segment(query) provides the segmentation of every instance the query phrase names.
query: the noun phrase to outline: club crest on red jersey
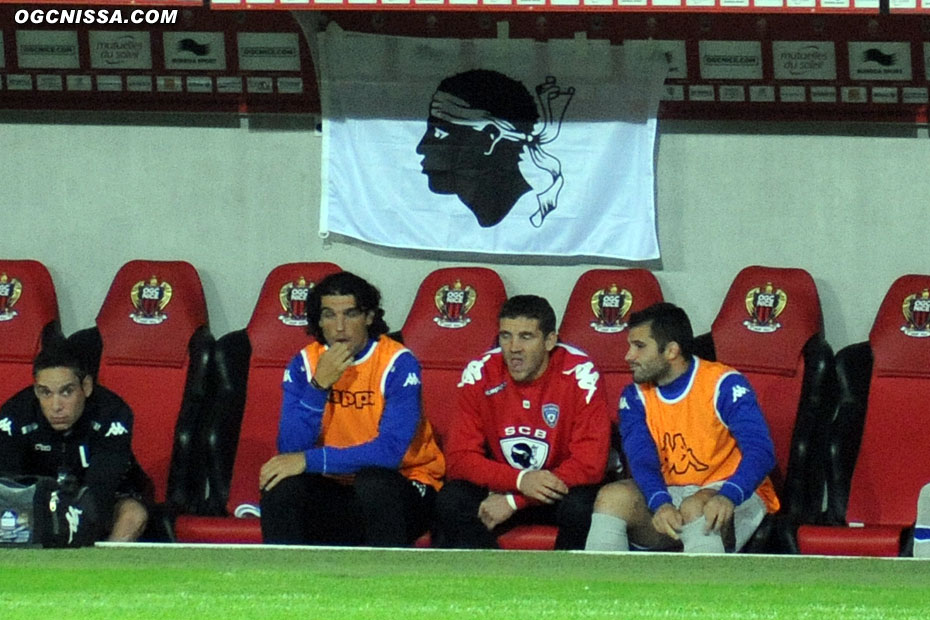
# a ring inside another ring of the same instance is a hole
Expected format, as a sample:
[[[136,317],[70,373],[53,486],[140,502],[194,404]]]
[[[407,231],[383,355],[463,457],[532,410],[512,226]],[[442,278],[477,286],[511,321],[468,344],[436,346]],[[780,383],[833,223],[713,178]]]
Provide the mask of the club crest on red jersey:
[[[904,300],[902,306],[902,310],[907,322],[901,329],[904,334],[911,337],[926,337],[930,336],[930,289],[925,288],[922,292],[909,295]]]
[[[7,321],[13,319],[19,313],[13,309],[20,297],[22,292],[22,286],[20,281],[15,278],[11,278],[5,273],[0,273],[0,321]]]
[[[164,281],[160,282],[154,274],[147,282],[143,280],[136,283],[131,289],[130,295],[132,303],[136,310],[128,316],[136,323],[143,325],[155,325],[163,322],[169,317],[163,311],[170,301],[172,294],[172,288],[170,284]]]
[[[781,289],[776,289],[770,281],[763,287],[757,287],[748,291],[745,300],[747,312],[751,318],[742,323],[751,331],[758,333],[771,333],[780,328],[781,324],[777,321],[777,317],[782,313],[788,301],[786,293]]]
[[[551,428],[555,428],[559,418],[560,412],[559,404],[550,403],[542,404],[542,416],[546,424]]]
[[[467,315],[475,304],[478,294],[472,286],[462,284],[461,280],[456,280],[452,286],[445,285],[438,289],[434,297],[435,304],[439,312],[439,316],[433,318],[439,327],[455,329],[464,327],[472,320]]]
[[[279,291],[279,300],[284,313],[278,316],[279,320],[287,326],[306,326],[308,322],[307,317],[307,302],[310,292],[316,284],[309,282],[302,276],[295,281],[284,284]]]
[[[617,284],[612,284],[604,289],[597,290],[591,297],[591,307],[596,319],[590,326],[599,333],[619,333],[628,325],[623,320],[631,308],[633,301],[633,295],[626,289],[620,289]]]

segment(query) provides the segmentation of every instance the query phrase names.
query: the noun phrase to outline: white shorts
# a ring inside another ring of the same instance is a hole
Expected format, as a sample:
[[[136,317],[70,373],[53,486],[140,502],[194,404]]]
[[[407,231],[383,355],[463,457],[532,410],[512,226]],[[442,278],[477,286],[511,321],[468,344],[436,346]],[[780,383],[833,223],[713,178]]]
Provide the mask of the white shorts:
[[[766,514],[766,508],[764,503],[757,493],[753,493],[746,501],[734,508],[734,524],[735,546],[732,550],[728,548],[727,551],[738,551],[745,545],[761,523]],[[683,500],[703,489],[718,489],[723,486],[724,480],[701,487],[696,485],[678,486],[668,487],[674,507],[679,508]]]

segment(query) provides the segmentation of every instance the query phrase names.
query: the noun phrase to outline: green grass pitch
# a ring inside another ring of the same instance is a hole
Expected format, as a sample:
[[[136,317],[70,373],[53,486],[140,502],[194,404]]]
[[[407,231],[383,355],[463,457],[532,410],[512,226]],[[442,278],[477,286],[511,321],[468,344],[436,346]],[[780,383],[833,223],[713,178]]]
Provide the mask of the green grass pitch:
[[[771,619],[925,620],[930,618],[930,561],[752,556],[702,557],[677,554],[594,554],[557,552],[291,549],[269,548],[189,548],[167,545],[152,547],[103,547],[74,550],[0,549],[0,619],[41,618],[256,618],[402,620],[459,618],[530,619]]]

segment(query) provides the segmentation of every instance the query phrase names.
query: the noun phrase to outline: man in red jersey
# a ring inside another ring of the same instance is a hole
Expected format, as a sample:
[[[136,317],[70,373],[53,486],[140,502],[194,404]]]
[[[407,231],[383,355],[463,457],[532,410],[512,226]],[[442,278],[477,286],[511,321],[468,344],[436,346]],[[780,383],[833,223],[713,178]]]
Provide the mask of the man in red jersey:
[[[437,497],[437,543],[444,547],[495,548],[497,535],[520,523],[548,523],[559,525],[556,549],[583,549],[598,485],[604,479],[609,448],[610,426],[607,404],[595,365],[583,352],[557,341],[554,313],[549,303],[541,297],[525,295],[508,299],[499,313],[499,346],[466,366],[459,384],[457,412],[446,446],[448,482]]]

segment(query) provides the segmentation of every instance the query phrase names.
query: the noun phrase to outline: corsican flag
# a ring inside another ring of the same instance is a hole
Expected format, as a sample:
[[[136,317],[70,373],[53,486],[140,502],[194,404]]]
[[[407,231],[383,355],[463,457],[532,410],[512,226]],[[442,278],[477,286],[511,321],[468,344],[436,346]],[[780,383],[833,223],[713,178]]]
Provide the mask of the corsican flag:
[[[667,59],[648,41],[630,41],[621,46],[585,39],[556,40],[545,43],[504,38],[467,40],[396,37],[345,32],[333,23],[318,39],[323,119],[323,154],[321,234],[333,232],[381,245],[406,248],[512,254],[615,257],[634,261],[659,257],[654,210],[654,146],[659,93],[667,71]]]

